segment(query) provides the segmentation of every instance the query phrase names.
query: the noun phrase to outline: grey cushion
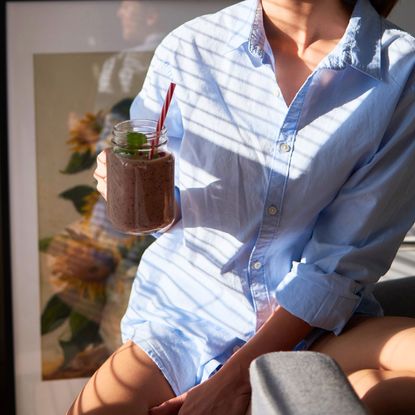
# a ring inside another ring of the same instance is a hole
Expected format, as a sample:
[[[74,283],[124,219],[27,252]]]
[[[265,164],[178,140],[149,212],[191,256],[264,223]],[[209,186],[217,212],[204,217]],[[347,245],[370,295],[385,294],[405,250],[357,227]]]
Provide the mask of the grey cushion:
[[[364,407],[345,376],[335,361],[328,356],[320,353],[308,351],[299,351],[297,352],[276,352],[263,355],[254,360],[250,367],[250,377],[252,389],[252,415],[367,415]]]

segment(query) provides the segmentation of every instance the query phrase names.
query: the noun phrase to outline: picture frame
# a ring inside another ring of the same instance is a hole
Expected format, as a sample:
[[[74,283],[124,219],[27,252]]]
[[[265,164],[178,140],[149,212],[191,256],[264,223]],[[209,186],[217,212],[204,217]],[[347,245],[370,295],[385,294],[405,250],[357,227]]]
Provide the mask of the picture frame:
[[[15,415],[14,358],[13,327],[12,316],[11,289],[12,280],[11,275],[10,225],[9,224],[9,186],[8,179],[9,175],[8,156],[8,138],[7,111],[7,91],[6,68],[4,64],[2,67],[0,82],[0,201],[1,199],[0,208],[0,373],[3,373],[0,377],[0,413]],[[1,2],[0,9],[0,52],[2,55],[2,62],[5,62],[6,56],[6,4]]]
[[[1,84],[1,198],[8,201],[6,208],[1,204],[1,278],[0,282],[1,310],[0,330],[2,338],[0,343],[2,379],[2,390],[7,394],[0,402],[2,415],[55,415],[65,413],[87,380],[85,377],[42,381],[40,318],[42,308],[39,281],[40,258],[39,253],[39,219],[43,213],[40,208],[38,172],[40,167],[37,162],[40,151],[36,145],[38,139],[36,131],[39,121],[35,106],[38,102],[35,85],[35,57],[43,56],[117,53],[131,48],[117,24],[117,11],[122,1],[6,1],[0,6],[2,27],[1,42],[7,76]],[[169,17],[163,21],[163,32],[166,33],[183,22],[197,16],[218,10],[236,1],[207,0],[196,2],[189,0],[135,0],[144,6],[151,4]],[[45,154],[53,161],[55,155],[49,147],[44,147]],[[60,105],[61,99],[50,103],[51,107]]]

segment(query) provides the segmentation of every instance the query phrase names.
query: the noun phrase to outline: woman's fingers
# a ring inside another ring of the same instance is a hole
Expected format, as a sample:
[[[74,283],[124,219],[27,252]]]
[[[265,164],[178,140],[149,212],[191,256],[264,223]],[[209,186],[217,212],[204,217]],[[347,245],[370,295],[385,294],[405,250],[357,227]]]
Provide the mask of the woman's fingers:
[[[105,150],[98,154],[97,159],[97,166],[95,170],[95,175],[96,173],[98,177],[105,177],[105,179],[107,174],[106,159],[106,152]]]
[[[98,154],[97,159],[97,166],[94,172],[93,177],[96,179],[97,183],[96,187],[99,193],[103,196],[106,201],[107,197],[107,175],[106,156],[106,152],[105,150]]]
[[[180,409],[182,406],[187,395],[186,393],[171,399],[158,406],[151,408],[149,412],[150,415],[176,415],[179,413]]]

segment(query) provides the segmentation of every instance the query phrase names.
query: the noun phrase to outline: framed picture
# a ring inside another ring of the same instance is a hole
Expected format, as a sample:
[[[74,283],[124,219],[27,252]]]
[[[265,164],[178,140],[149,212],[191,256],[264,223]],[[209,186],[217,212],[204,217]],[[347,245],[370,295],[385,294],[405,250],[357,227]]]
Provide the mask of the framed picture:
[[[120,343],[119,321],[125,309],[130,287],[141,253],[152,241],[151,237],[129,237],[114,230],[105,215],[105,204],[97,192],[92,177],[96,155],[107,145],[113,124],[127,118],[131,101],[140,89],[155,47],[170,30],[193,17],[218,10],[235,1],[151,0],[130,1],[6,1],[2,13],[3,27],[7,27],[7,104],[5,98],[6,83],[2,85],[2,153],[1,157],[2,198],[9,197],[10,209],[2,210],[2,241],[11,241],[2,245],[2,276],[0,293],[6,300],[4,307],[6,318],[2,319],[2,358],[8,360],[9,386],[9,398],[15,391],[15,400],[10,398],[2,414],[33,415],[55,415],[65,413],[87,379]],[[14,370],[10,360],[14,354]]]

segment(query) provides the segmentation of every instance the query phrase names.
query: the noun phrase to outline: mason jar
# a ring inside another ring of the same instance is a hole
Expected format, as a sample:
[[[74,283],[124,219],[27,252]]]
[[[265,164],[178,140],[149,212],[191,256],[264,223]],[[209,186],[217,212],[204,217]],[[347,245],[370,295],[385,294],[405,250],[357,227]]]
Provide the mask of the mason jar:
[[[173,222],[175,218],[174,185],[174,156],[167,148],[167,132],[165,128],[157,132],[157,121],[133,119],[122,122],[114,125],[111,148],[106,150],[107,162],[107,215],[115,228],[123,232],[133,234],[148,234],[167,229]]]

